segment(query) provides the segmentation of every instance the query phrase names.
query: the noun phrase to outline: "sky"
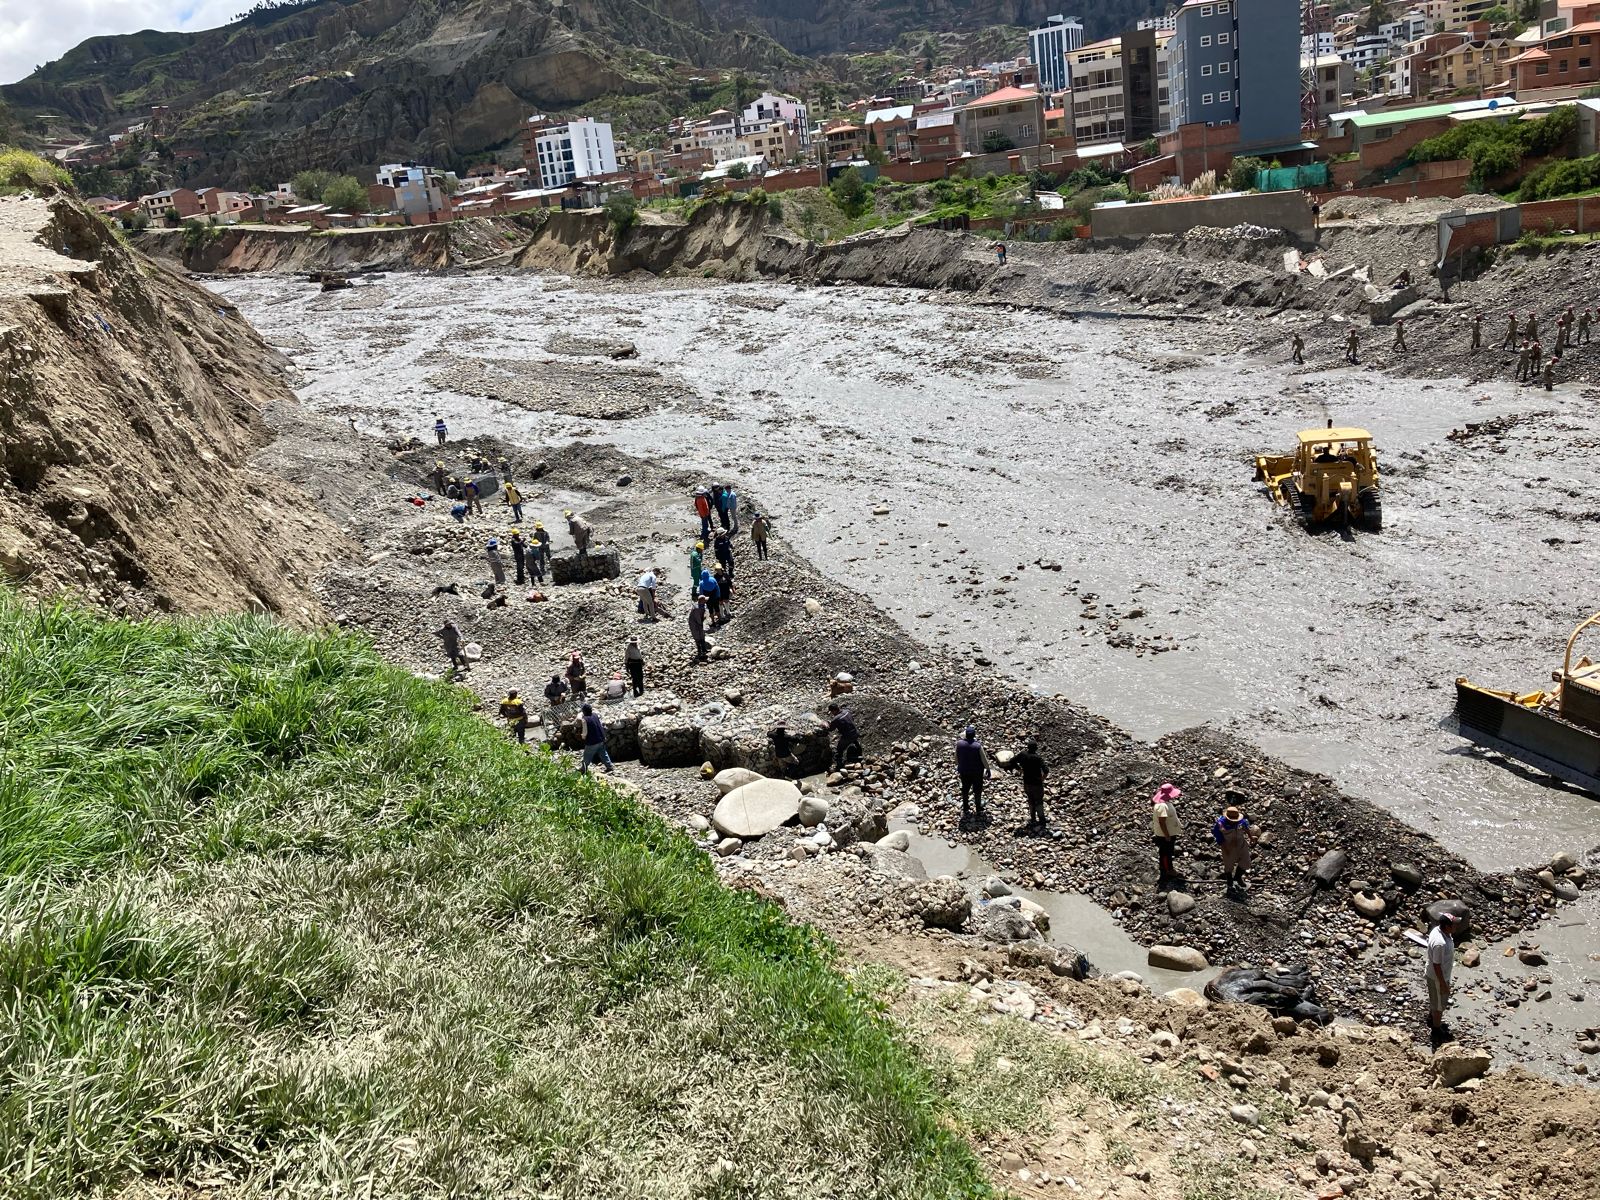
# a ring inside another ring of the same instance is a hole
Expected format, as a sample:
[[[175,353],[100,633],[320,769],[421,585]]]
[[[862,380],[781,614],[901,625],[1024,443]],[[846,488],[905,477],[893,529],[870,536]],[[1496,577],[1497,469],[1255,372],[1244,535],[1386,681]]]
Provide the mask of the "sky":
[[[0,0],[0,83],[16,82],[32,72],[34,68],[58,57],[87,38],[98,35],[126,33],[147,29],[170,30],[200,30],[225,24],[252,6],[253,0]]]

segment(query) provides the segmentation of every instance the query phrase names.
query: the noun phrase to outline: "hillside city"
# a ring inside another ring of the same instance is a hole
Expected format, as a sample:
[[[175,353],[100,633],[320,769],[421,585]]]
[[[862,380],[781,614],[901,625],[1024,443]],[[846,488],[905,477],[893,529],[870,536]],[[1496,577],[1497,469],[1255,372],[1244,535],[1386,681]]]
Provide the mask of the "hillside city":
[[[93,206],[129,227],[178,222],[299,224],[323,229],[425,224],[551,208],[592,208],[621,193],[641,204],[760,189],[765,195],[828,185],[847,172],[871,182],[926,183],[957,176],[1026,175],[1048,192],[1064,183],[1123,181],[1123,199],[1178,199],[1232,190],[1300,189],[1319,199],[1334,195],[1403,199],[1522,189],[1522,199],[1541,200],[1600,185],[1596,138],[1600,117],[1600,3],[1547,0],[1523,17],[1490,0],[1427,0],[1392,17],[1383,1],[1335,14],[1328,3],[1295,6],[1263,0],[1190,0],[1164,16],[1142,20],[1120,35],[1086,43],[1082,21],[1060,14],[1028,33],[1026,54],[973,66],[932,65],[872,96],[803,98],[742,85],[735,105],[630,136],[594,115],[529,116],[517,145],[459,174],[414,161],[382,165],[366,180],[310,169],[266,192],[174,185],[127,197],[96,196]],[[158,105],[147,116],[94,143],[53,146],[54,157],[82,176],[172,133],[178,114]],[[1522,134],[1554,113],[1572,162],[1548,165]],[[1061,206],[1050,194],[1034,204]]]

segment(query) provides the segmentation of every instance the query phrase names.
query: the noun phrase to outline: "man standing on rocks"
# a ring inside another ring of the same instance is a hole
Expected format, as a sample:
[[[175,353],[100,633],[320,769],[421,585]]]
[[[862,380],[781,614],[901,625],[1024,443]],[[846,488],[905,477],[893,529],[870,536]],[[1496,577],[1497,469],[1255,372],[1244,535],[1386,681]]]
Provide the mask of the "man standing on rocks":
[[[519,524],[523,521],[522,500],[520,492],[514,484],[508,480],[504,486],[504,502],[511,507],[514,520]]]
[[[730,523],[729,528],[731,533],[736,535],[740,529],[738,505],[739,499],[736,491],[733,485],[728,485],[725,492],[726,510],[727,516]]]
[[[443,642],[451,667],[465,670],[469,668],[469,663],[462,651],[461,632],[456,622],[452,620],[446,620],[443,627],[435,633]]]
[[[1292,334],[1292,360],[1295,365],[1303,365],[1304,361],[1304,340],[1302,336],[1298,331]]]
[[[689,552],[690,575],[691,587],[697,586],[703,566],[703,558],[704,544],[703,540],[696,542]]]
[[[700,536],[702,541],[711,535],[711,503],[705,488],[700,487],[695,489],[694,498],[694,507],[701,526]]]
[[[499,706],[499,714],[508,721],[508,727],[511,733],[519,743],[525,743],[525,736],[528,725],[528,715],[526,705],[521,699],[517,690],[510,690]]]
[[[502,587],[506,579],[504,564],[500,552],[498,539],[492,536],[486,545],[485,556],[495,584]]]
[[[961,790],[962,822],[964,826],[972,815],[974,803],[977,819],[982,820],[986,814],[983,799],[984,784],[993,774],[974,725],[968,725],[955,744],[955,760]]]
[[[713,552],[716,559],[727,573],[731,579],[734,575],[734,562],[729,533],[720,530],[713,541]]]
[[[614,765],[606,745],[606,729],[601,719],[594,711],[590,704],[584,703],[581,708],[584,730],[584,742],[580,774],[588,775],[590,765],[598,761],[604,765],[606,773],[614,773]]]
[[[477,483],[469,477],[462,485],[463,499],[471,513],[475,515],[482,515],[480,495]]]
[[[1453,937],[1455,923],[1453,914],[1444,913],[1428,936],[1426,951],[1426,978],[1429,1004],[1428,1023],[1436,1041],[1441,1041],[1445,1032],[1443,1013],[1449,1002],[1455,949]]]
[[[434,426],[434,430],[438,445],[443,447],[446,443],[447,437],[447,426],[444,420],[440,417],[436,415]]]
[[[1518,349],[1515,378],[1519,382],[1525,381],[1528,375],[1532,351],[1530,343],[1524,343]]]
[[[1549,391],[1553,390],[1553,380],[1555,368],[1560,361],[1560,356],[1552,356],[1543,366],[1541,378],[1544,390]]]
[[[1049,830],[1045,809],[1044,785],[1050,769],[1038,751],[1038,742],[1030,738],[1026,743],[1024,750],[1013,757],[1007,769],[1021,774],[1024,794],[1028,804],[1029,818],[1024,833],[1047,834]]]
[[[534,582],[543,584],[550,545],[550,535],[541,522],[535,521],[529,555],[529,566]]]
[[[765,515],[758,513],[752,513],[751,540],[756,552],[757,559],[762,562],[768,559],[768,544],[769,522]]]
[[[1176,801],[1181,798],[1181,790],[1169,782],[1163,782],[1152,796],[1152,827],[1153,837],[1158,849],[1158,887],[1163,883],[1177,879],[1174,863],[1175,845],[1182,831],[1176,810]]]
[[[1392,349],[1401,352],[1408,353],[1409,349],[1406,343],[1405,334],[1404,320],[1397,318],[1395,322],[1395,335]]]
[[[708,648],[704,630],[706,611],[703,601],[697,600],[691,605],[688,615],[688,625],[691,636],[696,648],[696,661],[705,662],[708,656]]]
[[[842,710],[838,703],[829,703],[828,708],[830,720],[827,726],[828,732],[837,734],[838,738],[833,761],[833,771],[837,772],[842,770],[849,758],[860,762],[862,752],[859,732],[850,711]]]
[[[1215,822],[1212,830],[1214,839],[1220,848],[1227,896],[1238,897],[1244,888],[1244,877],[1251,861],[1251,844],[1254,835],[1249,822],[1240,809],[1229,805]]]
[[[520,587],[525,584],[525,564],[527,549],[526,542],[519,529],[513,528],[510,533],[509,543],[514,562],[516,585]]]
[[[572,510],[564,510],[564,515],[567,519],[569,532],[574,542],[577,555],[580,559],[586,558],[591,535],[591,527],[584,521],[575,515]]]
[[[443,496],[446,492],[447,473],[443,460],[437,460],[432,475],[434,486],[435,494]]]
[[[656,595],[658,580],[653,568],[648,568],[639,579],[637,584],[640,609],[646,622],[653,623],[657,620]]]
[[[1578,315],[1574,345],[1588,343],[1591,339],[1590,329],[1592,321],[1590,309],[1584,308]]]
[[[625,666],[630,678],[633,696],[637,698],[644,694],[644,658],[636,637],[629,637],[625,650]]]
[[[1477,353],[1482,347],[1482,330],[1483,312],[1476,312],[1473,317],[1471,323],[1471,337],[1470,352]]]
[[[1501,350],[1517,348],[1519,333],[1516,314],[1513,310],[1508,315],[1508,325],[1506,334],[1501,346]]]
[[[793,740],[785,721],[780,718],[769,733],[769,737],[780,777],[799,776],[800,759],[794,748]]]
[[[1351,365],[1356,365],[1358,361],[1357,354],[1359,343],[1359,335],[1357,330],[1353,327],[1348,330],[1345,341],[1346,362]]]

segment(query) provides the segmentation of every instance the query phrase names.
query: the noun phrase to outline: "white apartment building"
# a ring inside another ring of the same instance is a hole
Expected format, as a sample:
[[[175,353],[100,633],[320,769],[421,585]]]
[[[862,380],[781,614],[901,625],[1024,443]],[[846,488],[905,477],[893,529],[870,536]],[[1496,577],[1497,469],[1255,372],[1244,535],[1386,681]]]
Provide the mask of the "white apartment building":
[[[1175,32],[1177,19],[1175,12],[1160,17],[1144,18],[1137,21],[1136,26],[1137,31],[1154,30],[1164,32]]]
[[[441,211],[444,207],[445,198],[441,176],[438,172],[415,163],[386,164],[379,168],[376,175],[377,184],[394,189],[394,210],[411,216]]]
[[[542,188],[563,188],[575,182],[617,172],[618,166],[611,124],[584,117],[556,125],[539,116],[528,119],[534,152],[532,156],[524,155],[530,168],[536,161]]]
[[[1469,23],[1482,19],[1490,9],[1503,4],[1503,0],[1425,0],[1420,9],[1427,23],[1426,32],[1451,32],[1465,29]]]
[[[1080,146],[1122,141],[1127,131],[1128,84],[1126,79],[1121,37],[1113,37],[1084,46],[1069,55],[1072,84],[1071,119],[1074,136]],[[1157,55],[1157,129],[1168,128],[1171,116],[1168,80],[1168,35],[1158,32],[1156,37]]]
[[[1029,59],[1038,67],[1038,80],[1040,91],[1047,93],[1060,92],[1072,87],[1068,55],[1082,46],[1084,35],[1083,26],[1076,17],[1069,18],[1058,14],[1047,18],[1045,25],[1029,33]]]
[[[1380,25],[1378,32],[1389,40],[1392,45],[1399,47],[1421,38],[1429,32],[1426,14],[1413,9],[1396,20]]]
[[[1388,39],[1380,34],[1363,34],[1356,37],[1352,45],[1347,49],[1339,52],[1340,57],[1351,64],[1358,71],[1367,70],[1388,59],[1397,51]]]
[[[1336,36],[1331,32],[1318,32],[1314,34],[1302,34],[1301,41],[1301,53],[1303,58],[1309,58],[1313,59],[1336,53]]]
[[[749,125],[764,126],[780,121],[794,134],[801,150],[809,149],[811,142],[811,132],[808,107],[796,97],[783,94],[765,92],[746,107],[741,115],[744,123]]]

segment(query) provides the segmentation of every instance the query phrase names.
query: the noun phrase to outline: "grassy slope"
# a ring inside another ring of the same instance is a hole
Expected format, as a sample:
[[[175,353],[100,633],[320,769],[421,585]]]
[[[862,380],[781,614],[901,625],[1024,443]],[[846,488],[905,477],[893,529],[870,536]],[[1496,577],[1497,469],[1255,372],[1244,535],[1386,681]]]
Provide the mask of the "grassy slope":
[[[529,1194],[533,1195],[931,1197],[983,1194],[973,1157],[953,1135],[928,1077],[871,1002],[833,971],[826,947],[762,901],[721,888],[703,855],[641,808],[541,757],[525,755],[470,712],[460,692],[386,666],[357,638],[301,636],[260,619],[126,625],[69,609],[37,610],[0,591],[0,1134],[0,1174],[8,1200],[122,1190],[142,1177],[164,1191],[207,1182],[225,1196]]]

